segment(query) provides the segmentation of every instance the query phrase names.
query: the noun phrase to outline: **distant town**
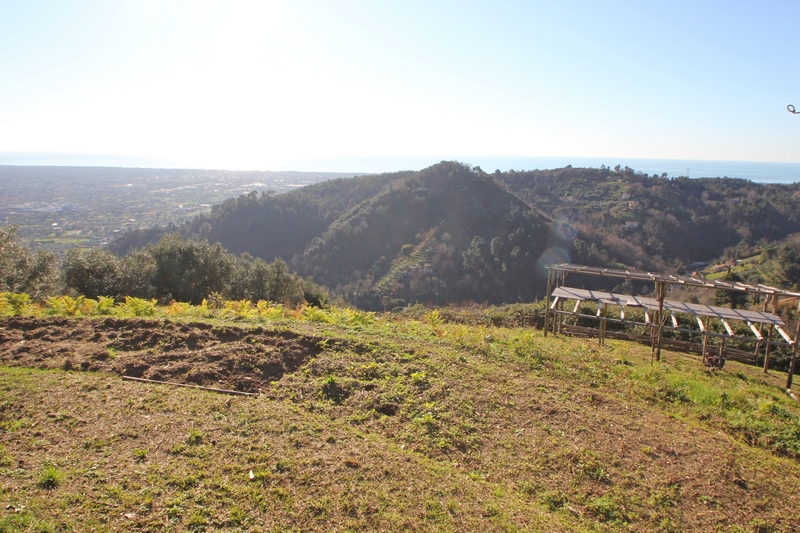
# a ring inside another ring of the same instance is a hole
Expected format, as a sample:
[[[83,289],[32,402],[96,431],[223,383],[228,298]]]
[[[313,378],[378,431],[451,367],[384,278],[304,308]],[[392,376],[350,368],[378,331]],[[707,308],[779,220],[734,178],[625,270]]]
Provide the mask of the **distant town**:
[[[201,213],[210,211],[213,205],[251,191],[282,193],[300,187],[336,178],[353,177],[352,173],[243,171],[94,167],[10,166],[0,165],[0,226],[18,226],[20,235],[32,245],[58,252],[70,246],[102,246],[129,230],[183,222]]]

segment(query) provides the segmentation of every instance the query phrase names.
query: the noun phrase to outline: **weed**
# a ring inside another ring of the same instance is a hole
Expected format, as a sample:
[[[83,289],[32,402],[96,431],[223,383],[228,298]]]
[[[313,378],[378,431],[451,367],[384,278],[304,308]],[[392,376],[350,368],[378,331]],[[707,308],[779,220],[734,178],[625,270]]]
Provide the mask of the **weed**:
[[[340,384],[335,375],[330,374],[324,378],[320,392],[320,396],[331,401],[336,404],[341,404],[349,395],[349,391]]]
[[[238,526],[242,525],[245,523],[247,516],[245,511],[239,507],[233,505],[230,510],[227,522],[227,525]]]
[[[0,444],[0,467],[6,467],[14,465],[14,460],[10,453],[6,449],[3,445]]]
[[[252,304],[249,300],[229,300],[224,303],[226,312],[233,315],[235,318],[242,319],[250,318],[254,312]]]
[[[187,437],[186,442],[189,445],[199,445],[204,441],[205,437],[204,433],[200,430],[193,428],[191,428],[189,432],[189,436]]]
[[[304,307],[301,312],[300,317],[311,322],[324,323],[332,323],[333,321],[332,317],[325,311],[321,309],[314,307]]]
[[[191,308],[190,304],[186,303],[171,301],[169,305],[163,309],[165,313],[170,316],[177,317],[188,315]]]
[[[588,502],[587,507],[599,520],[603,522],[627,523],[631,520],[623,504],[612,496],[608,494],[592,499]]]
[[[134,449],[133,452],[134,457],[136,462],[144,462],[146,459],[149,452],[149,450],[147,449]]]
[[[149,300],[128,296],[125,297],[125,302],[122,306],[122,309],[125,314],[129,314],[137,317],[148,316],[154,316],[156,313],[156,300],[154,299]]]
[[[51,490],[63,483],[65,476],[58,468],[51,464],[47,464],[42,467],[39,473],[37,480],[37,485],[41,488],[48,490]]]
[[[85,297],[81,295],[76,298],[73,298],[67,295],[51,297],[47,300],[51,313],[67,316],[81,316],[81,308]]]
[[[426,374],[423,372],[413,372],[410,377],[413,384],[419,387],[427,386],[428,382]]]
[[[438,309],[434,309],[426,314],[425,317],[431,327],[435,329],[441,326],[443,322],[443,320]]]
[[[15,293],[5,292],[0,294],[2,302],[0,306],[0,312],[3,316],[28,314],[32,308],[29,295],[22,293]]]
[[[559,491],[544,491],[540,497],[540,501],[551,511],[556,511],[566,505],[568,501],[567,497]]]

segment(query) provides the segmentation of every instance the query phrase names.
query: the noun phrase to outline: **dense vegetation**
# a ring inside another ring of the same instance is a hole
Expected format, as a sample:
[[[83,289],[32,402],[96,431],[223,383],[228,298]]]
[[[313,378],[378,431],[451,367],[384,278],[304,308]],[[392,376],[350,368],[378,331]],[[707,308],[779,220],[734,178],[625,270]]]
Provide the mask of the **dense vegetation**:
[[[697,262],[708,262],[726,254],[731,257],[743,257],[757,246],[765,246],[800,231],[800,185],[758,184],[746,180],[725,178],[669,179],[664,176],[648,176],[626,168],[567,168],[562,169],[505,173],[499,176],[513,193],[557,219],[569,223],[588,237],[574,243],[577,254],[587,263],[600,264],[615,261],[641,269],[663,271]],[[800,281],[797,276],[791,282]]]
[[[695,179],[648,176],[626,168],[571,168],[541,171],[484,173],[481,169],[445,161],[424,170],[329,181],[277,196],[253,193],[229,200],[183,226],[131,233],[112,247],[119,253],[158,239],[166,231],[177,231],[186,237],[220,243],[235,253],[247,252],[268,261],[281,257],[297,271],[328,287],[333,294],[366,308],[385,309],[416,302],[435,304],[470,301],[497,303],[530,300],[544,295],[543,264],[567,260],[597,266],[622,266],[662,272],[679,271],[720,258],[738,259],[765,252],[762,268],[748,270],[743,279],[790,287],[799,282],[800,239],[791,236],[800,231],[800,188],[796,185],[770,185],[729,178]]]
[[[40,301],[60,293],[90,298],[107,297],[119,301],[129,297],[167,302],[174,301],[198,304],[207,299],[226,300],[270,301],[296,306],[304,302],[320,305],[328,299],[325,290],[311,281],[290,272],[285,262],[279,259],[269,263],[245,253],[238,256],[229,253],[218,243],[212,245],[205,241],[184,240],[178,235],[166,235],[156,243],[132,250],[120,257],[104,249],[71,248],[67,252],[59,271],[58,257],[47,251],[34,252],[20,241],[13,229],[0,228],[0,292],[25,293]]]

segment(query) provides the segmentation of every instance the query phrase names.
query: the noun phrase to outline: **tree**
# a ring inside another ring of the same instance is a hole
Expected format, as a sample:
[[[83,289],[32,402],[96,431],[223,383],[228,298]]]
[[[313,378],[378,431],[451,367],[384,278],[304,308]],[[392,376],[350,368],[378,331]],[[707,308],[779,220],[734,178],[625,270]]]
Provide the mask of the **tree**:
[[[225,251],[219,243],[211,245],[206,241],[199,242],[188,240],[184,241],[178,234],[171,234],[164,237],[156,244],[145,249],[153,258],[155,266],[152,282],[156,297],[165,300],[171,299],[198,304],[211,293],[224,293],[233,269],[233,256]]]
[[[121,277],[122,271],[119,258],[111,252],[97,248],[88,249],[72,248],[67,251],[63,266],[63,275],[66,286],[89,298],[96,298],[100,296],[106,296],[121,297]]]
[[[747,306],[749,299],[749,297],[747,293],[722,289],[715,290],[714,304],[718,306],[730,305],[731,309],[743,308]],[[737,274],[731,271],[730,271],[720,280],[728,282],[743,282],[742,278]]]
[[[59,265],[57,256],[51,252],[45,250],[33,251],[27,246],[21,243],[18,237],[16,228],[0,228],[0,291],[20,293],[26,293],[34,299],[40,300],[55,293],[58,283],[59,273],[58,269]]]

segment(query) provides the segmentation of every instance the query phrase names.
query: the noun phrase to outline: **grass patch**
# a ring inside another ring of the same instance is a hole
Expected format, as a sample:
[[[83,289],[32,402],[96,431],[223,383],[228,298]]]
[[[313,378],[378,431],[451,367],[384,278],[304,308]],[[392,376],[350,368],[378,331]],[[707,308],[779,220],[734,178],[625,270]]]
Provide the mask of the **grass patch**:
[[[650,365],[649,348],[610,340],[604,347],[592,341],[548,336],[530,328],[495,326],[476,310],[457,323],[451,309],[377,316],[333,307],[314,313],[274,305],[225,302],[218,308],[196,306],[163,308],[155,305],[153,317],[134,317],[134,311],[116,305],[103,317],[59,319],[36,330],[34,322],[6,323],[3,335],[16,336],[0,347],[4,363],[14,364],[12,348],[33,345],[39,354],[68,345],[106,365],[103,372],[63,372],[59,360],[50,370],[0,367],[0,464],[5,478],[0,490],[8,504],[26,508],[3,516],[6,530],[52,529],[214,531],[218,530],[555,531],[580,532],[714,530],[723,522],[729,529],[791,531],[785,509],[800,508],[799,406],[780,391],[778,379],[730,361],[722,372],[707,373],[698,359],[665,351],[663,361]],[[243,369],[241,384],[262,392],[258,397],[225,396],[206,391],[122,381],[114,371],[163,372],[176,367],[186,369],[173,375],[214,386],[234,369]],[[69,339],[36,345],[37,335],[53,337],[59,327]],[[196,354],[209,354],[201,369]]]

